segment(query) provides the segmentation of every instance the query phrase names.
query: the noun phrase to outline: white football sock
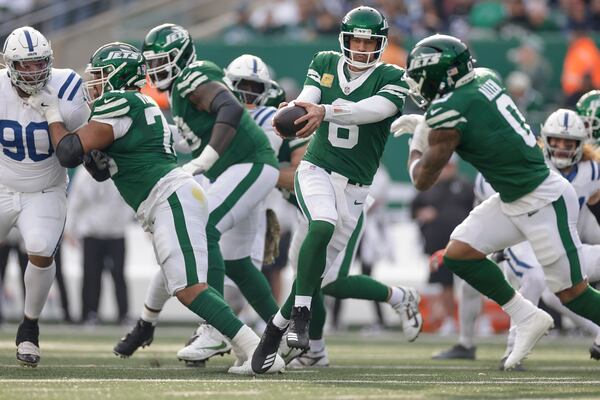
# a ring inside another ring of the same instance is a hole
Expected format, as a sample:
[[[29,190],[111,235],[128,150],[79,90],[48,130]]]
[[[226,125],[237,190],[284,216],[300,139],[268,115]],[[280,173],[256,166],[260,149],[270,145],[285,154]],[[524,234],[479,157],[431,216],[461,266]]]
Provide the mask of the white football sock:
[[[325,350],[325,342],[324,338],[316,340],[310,339],[310,351],[314,353],[317,353]]]
[[[24,276],[25,296],[24,313],[27,318],[32,319],[38,319],[46,302],[55,277],[56,269],[56,265],[54,260],[51,265],[43,268],[35,266],[30,262],[28,262]]]
[[[289,320],[284,318],[281,313],[280,309],[275,315],[273,318],[273,324],[277,327],[282,330],[287,328],[289,324]]]
[[[312,300],[312,296],[301,296],[297,295],[296,294],[295,299],[294,307],[307,307],[310,311],[310,308]]]
[[[232,344],[236,347],[243,352],[247,359],[251,358],[255,350],[259,343],[260,339],[247,325],[243,325],[235,336],[231,340]]]
[[[389,299],[386,301],[393,307],[403,302],[405,296],[405,292],[404,288],[398,287],[392,287],[390,288],[391,292]]]
[[[479,292],[466,282],[462,281],[459,285],[458,307],[459,321],[459,344],[467,348],[470,348],[474,346],[474,342],[476,321],[481,312],[482,306],[482,297]]]
[[[516,292],[514,297],[501,308],[511,317],[511,322],[518,326],[521,323],[527,319],[532,315],[537,312],[538,308],[529,301],[522,296],[519,292]]]
[[[147,290],[144,306],[142,311],[141,318],[146,321],[154,324],[158,319],[160,312],[171,296],[166,289],[166,283],[162,271],[158,270],[154,275]]]

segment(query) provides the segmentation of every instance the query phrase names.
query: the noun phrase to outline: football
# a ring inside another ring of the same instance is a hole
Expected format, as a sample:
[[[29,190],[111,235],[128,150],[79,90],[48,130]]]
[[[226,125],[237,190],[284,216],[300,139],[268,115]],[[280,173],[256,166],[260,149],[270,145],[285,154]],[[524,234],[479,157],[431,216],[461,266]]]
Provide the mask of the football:
[[[307,114],[307,111],[302,107],[294,105],[289,105],[282,108],[277,111],[273,119],[274,125],[277,130],[283,137],[290,138],[296,137],[296,133],[306,125],[307,121],[297,125],[294,124],[294,121]]]

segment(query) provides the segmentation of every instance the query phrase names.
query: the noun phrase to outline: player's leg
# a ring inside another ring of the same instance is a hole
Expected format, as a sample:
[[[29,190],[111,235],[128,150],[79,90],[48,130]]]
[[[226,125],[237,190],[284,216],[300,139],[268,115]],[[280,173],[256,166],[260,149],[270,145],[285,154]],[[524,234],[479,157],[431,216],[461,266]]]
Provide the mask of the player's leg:
[[[513,353],[509,357],[506,364],[507,368],[512,368],[528,354],[537,342],[552,326],[552,318],[546,313],[540,310],[514,290],[506,280],[502,270],[492,261],[488,259],[486,255],[498,250],[508,247],[525,239],[523,235],[510,218],[501,211],[499,195],[495,195],[479,205],[468,216],[453,232],[444,257],[444,262],[447,267],[481,293],[498,303],[511,318],[518,330]]]
[[[579,207],[577,196],[573,188],[569,186],[557,200],[541,209],[533,215],[513,217],[514,221],[528,238],[539,262],[543,265],[547,284],[550,290],[557,294],[562,303],[573,312],[592,321],[596,324],[600,323],[600,292],[590,287],[582,272],[583,255],[581,242],[576,229]]]
[[[231,373],[250,374],[251,370],[248,361],[260,340],[254,332],[237,318],[218,292],[206,284],[207,272],[207,252],[205,230],[208,215],[207,198],[199,186],[191,180],[168,197],[168,201],[160,203],[156,208],[154,219],[153,242],[159,263],[164,274],[168,292],[174,294],[181,303],[231,340],[233,349],[241,365],[230,369]],[[277,356],[272,361],[268,372],[276,372],[282,369],[285,365],[282,359]]]
[[[39,331],[38,320],[46,301],[56,273],[56,266],[53,258],[60,241],[64,227],[66,216],[66,191],[62,188],[57,187],[48,189],[38,193],[20,193],[18,201],[21,210],[17,219],[16,225],[22,235],[29,260],[24,276],[25,294],[24,316],[17,332],[17,359],[21,364],[35,367],[38,363],[40,358],[39,347]]]

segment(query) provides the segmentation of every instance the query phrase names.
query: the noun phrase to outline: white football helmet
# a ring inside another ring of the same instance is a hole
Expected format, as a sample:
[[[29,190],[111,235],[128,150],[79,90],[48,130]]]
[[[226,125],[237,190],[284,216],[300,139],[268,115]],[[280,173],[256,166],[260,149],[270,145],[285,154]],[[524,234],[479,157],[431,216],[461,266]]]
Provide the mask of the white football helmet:
[[[49,41],[37,30],[28,26],[25,26],[14,30],[5,41],[3,49],[4,61],[13,85],[17,87],[27,94],[33,94],[44,88],[49,80],[51,75],[53,59],[53,53]]]
[[[272,85],[272,82],[269,70],[267,66],[262,59],[253,55],[245,54],[238,57],[231,62],[226,69],[225,74],[226,78],[230,81],[233,90],[238,93],[244,103],[258,105],[263,105],[267,98]],[[256,83],[253,85],[247,85],[252,82]]]
[[[574,111],[566,109],[558,109],[549,116],[541,127],[541,134],[544,146],[544,153],[547,159],[558,169],[566,168],[576,163],[581,159],[583,152],[583,145],[589,139],[589,134],[585,127],[584,123],[580,116]],[[556,147],[552,147],[549,142],[549,138],[555,138],[573,140],[577,142],[576,148],[573,150],[560,149]]]

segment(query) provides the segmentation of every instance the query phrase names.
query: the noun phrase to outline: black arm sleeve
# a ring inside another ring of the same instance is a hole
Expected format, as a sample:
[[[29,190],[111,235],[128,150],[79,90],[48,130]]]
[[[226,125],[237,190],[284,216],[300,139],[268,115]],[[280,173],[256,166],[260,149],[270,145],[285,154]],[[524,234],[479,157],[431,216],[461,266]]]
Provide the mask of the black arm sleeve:
[[[61,139],[56,148],[56,154],[61,166],[68,168],[74,168],[81,164],[84,153],[81,141],[78,135],[70,132]]]
[[[210,105],[210,112],[216,114],[215,124],[220,123],[228,125],[237,130],[237,128],[242,117],[244,108],[241,104],[229,90],[223,89],[214,98]]]

